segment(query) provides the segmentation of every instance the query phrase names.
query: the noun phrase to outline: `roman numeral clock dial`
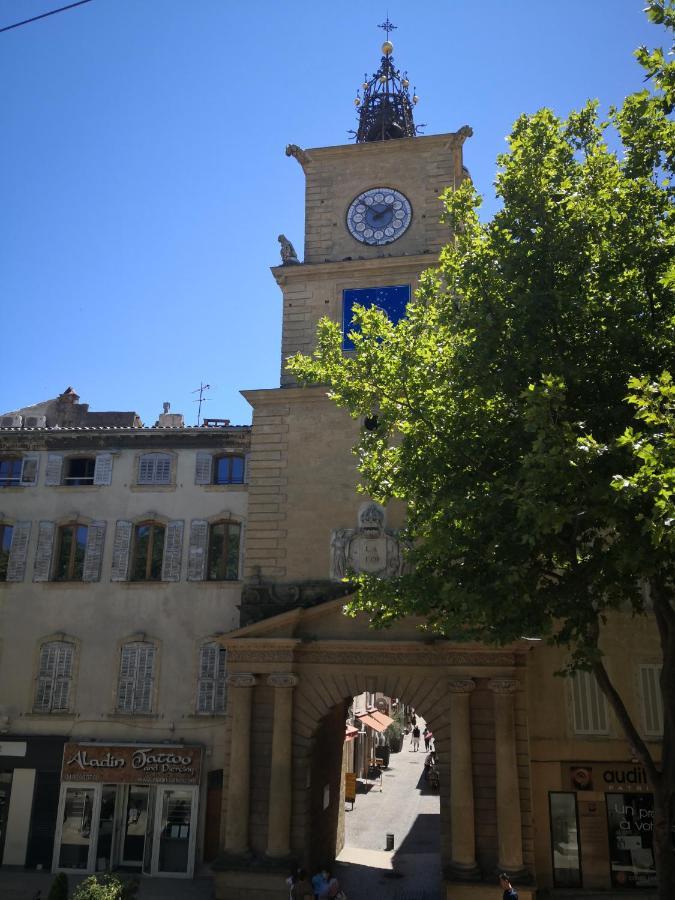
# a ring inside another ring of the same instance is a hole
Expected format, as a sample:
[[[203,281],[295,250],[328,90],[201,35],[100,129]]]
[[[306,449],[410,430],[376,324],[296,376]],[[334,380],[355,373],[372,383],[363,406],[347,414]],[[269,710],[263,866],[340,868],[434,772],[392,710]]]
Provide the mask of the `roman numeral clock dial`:
[[[347,226],[350,233],[356,240],[369,245],[385,245],[393,242],[404,234],[412,221],[412,208],[408,199],[400,192],[391,188],[380,187],[368,190],[360,194],[352,201],[347,213]]]

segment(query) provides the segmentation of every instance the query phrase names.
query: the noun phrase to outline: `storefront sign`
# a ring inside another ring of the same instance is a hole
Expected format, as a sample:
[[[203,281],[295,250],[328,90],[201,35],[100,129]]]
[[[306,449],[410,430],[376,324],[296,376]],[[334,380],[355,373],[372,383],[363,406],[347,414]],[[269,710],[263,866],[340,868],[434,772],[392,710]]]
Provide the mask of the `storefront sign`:
[[[61,781],[87,782],[104,782],[110,784],[199,784],[202,759],[202,747],[155,745],[150,744],[126,746],[67,743],[64,748]]]
[[[656,887],[656,878],[653,850],[653,799],[651,794],[615,794],[607,797],[607,806],[612,884],[618,887]]]
[[[646,773],[642,766],[633,764],[611,763],[576,764],[569,767],[568,774],[570,788],[575,791],[595,791],[604,793],[609,791],[622,792],[632,791],[637,792],[643,792],[649,789]]]

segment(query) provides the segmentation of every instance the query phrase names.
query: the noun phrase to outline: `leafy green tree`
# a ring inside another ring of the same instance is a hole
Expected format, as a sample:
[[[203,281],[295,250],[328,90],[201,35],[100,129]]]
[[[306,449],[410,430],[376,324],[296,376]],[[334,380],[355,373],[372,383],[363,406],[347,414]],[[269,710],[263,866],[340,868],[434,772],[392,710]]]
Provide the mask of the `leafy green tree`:
[[[675,341],[673,191],[670,180],[675,166],[675,67],[660,50],[636,52],[649,86],[630,96],[602,122],[594,102],[563,120],[547,109],[517,119],[506,152],[500,158],[496,186],[503,208],[485,225],[476,214],[481,201],[470,181],[443,196],[454,239],[443,251],[437,268],[426,273],[406,318],[395,326],[376,308],[358,310],[353,354],[343,354],[339,324],[323,320],[312,357],[295,356],[288,366],[303,383],[326,383],[334,400],[356,416],[377,416],[377,428],[363,433],[357,452],[365,490],[383,503],[396,497],[407,502],[411,573],[388,582],[361,576],[352,609],[366,610],[376,626],[409,614],[424,616],[430,629],[452,638],[501,643],[536,634],[570,652],[567,672],[592,671],[647,772],[655,797],[655,842],[660,898],[675,898],[675,872],[671,839],[675,818],[675,568],[673,552],[673,392],[668,370],[673,369]],[[648,614],[653,610],[663,649],[662,691],[665,716],[663,751],[660,764],[651,754],[607,674],[601,649],[603,630],[614,612]],[[669,1],[648,3],[647,16],[670,36],[675,29],[675,6]]]
[[[124,880],[115,875],[106,874],[101,876],[92,875],[79,884],[72,896],[72,900],[133,900],[136,896],[138,888],[138,879],[132,879]]]

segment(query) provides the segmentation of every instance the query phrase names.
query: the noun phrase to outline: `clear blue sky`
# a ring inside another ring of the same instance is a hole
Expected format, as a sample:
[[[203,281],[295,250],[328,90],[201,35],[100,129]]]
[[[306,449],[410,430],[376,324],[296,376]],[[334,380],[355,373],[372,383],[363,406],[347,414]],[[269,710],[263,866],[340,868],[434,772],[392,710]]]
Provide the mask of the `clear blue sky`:
[[[659,44],[663,34],[645,21],[642,0],[428,0],[400,3],[233,0],[96,0],[86,5],[0,35],[0,412],[38,402],[72,385],[93,409],[134,409],[151,425],[166,399],[193,424],[197,413],[192,391],[203,380],[213,385],[205,414],[247,424],[251,412],[238,390],[279,385],[281,296],[268,269],[279,261],[277,235],[283,231],[302,252],[304,178],[298,164],[283,154],[287,142],[313,147],[344,143],[355,124],[353,97],[365,74],[377,69],[383,33],[376,28],[387,14],[398,27],[393,36],[396,64],[407,71],[421,98],[415,114],[428,135],[472,125],[475,136],[465,144],[465,160],[491,214],[496,158],[517,115],[546,105],[563,115],[593,96],[606,108],[642,85],[642,74],[631,54],[638,44]],[[0,0],[0,26],[64,5],[67,0]]]

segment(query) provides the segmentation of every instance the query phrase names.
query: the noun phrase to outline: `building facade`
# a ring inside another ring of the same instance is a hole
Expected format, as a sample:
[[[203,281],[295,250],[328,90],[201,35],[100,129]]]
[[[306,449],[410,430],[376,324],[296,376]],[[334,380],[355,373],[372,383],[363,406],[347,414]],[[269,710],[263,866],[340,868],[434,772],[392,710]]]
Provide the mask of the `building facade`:
[[[149,874],[191,875],[196,861],[213,858],[218,850],[226,685],[226,654],[218,637],[238,625],[247,509],[248,426],[184,427],[182,417],[165,411],[153,428],[143,428],[135,413],[90,413],[70,389],[54,400],[0,418],[0,792],[0,857],[2,864],[86,873],[124,866]]]

